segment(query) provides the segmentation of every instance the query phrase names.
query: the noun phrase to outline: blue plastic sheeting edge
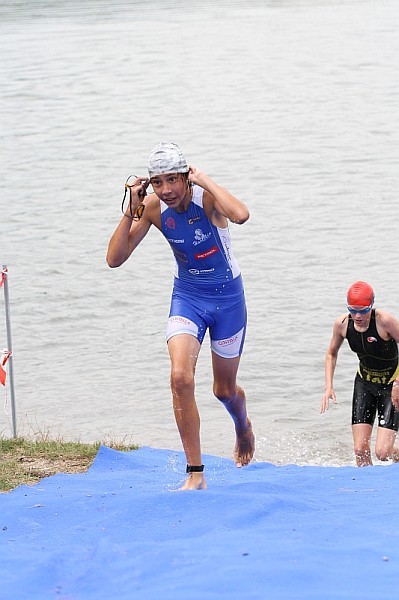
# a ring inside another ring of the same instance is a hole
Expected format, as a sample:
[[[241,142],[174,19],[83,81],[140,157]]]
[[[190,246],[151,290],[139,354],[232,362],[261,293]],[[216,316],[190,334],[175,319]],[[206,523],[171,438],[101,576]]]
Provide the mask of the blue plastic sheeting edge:
[[[21,486],[9,493],[0,495],[0,600],[75,600],[188,599],[253,598],[277,600],[386,599],[395,597],[399,582],[399,464],[366,468],[277,466],[268,463],[255,463],[238,470],[231,460],[207,455],[204,459],[208,490],[175,492],[186,478],[184,453],[147,447],[125,453],[101,446],[89,471],[84,474],[51,476],[32,486]]]

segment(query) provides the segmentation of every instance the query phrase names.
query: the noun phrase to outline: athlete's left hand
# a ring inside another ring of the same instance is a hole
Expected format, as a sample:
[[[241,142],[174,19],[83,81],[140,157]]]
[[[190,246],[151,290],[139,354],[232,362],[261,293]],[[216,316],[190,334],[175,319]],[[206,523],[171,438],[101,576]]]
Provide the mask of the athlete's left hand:
[[[395,383],[394,384],[392,387],[392,391],[391,396],[392,402],[394,406],[395,410],[399,412],[399,384]]]
[[[202,187],[204,186],[204,180],[208,177],[201,170],[194,166],[190,165],[189,168],[189,180],[193,183]]]
[[[394,381],[392,388],[391,399],[395,409],[399,412],[399,382]]]

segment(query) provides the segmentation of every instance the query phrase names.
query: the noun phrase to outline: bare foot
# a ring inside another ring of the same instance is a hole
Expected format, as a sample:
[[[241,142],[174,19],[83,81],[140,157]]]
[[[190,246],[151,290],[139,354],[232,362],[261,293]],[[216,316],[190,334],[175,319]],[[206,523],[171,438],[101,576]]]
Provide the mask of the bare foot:
[[[189,476],[183,486],[176,491],[193,490],[206,490],[207,486],[206,481],[202,472],[192,472]]]
[[[237,468],[248,465],[252,459],[254,454],[255,448],[255,438],[252,429],[252,425],[250,420],[248,418],[247,423],[248,427],[247,427],[246,431],[236,437],[236,443],[234,451],[234,458]]]

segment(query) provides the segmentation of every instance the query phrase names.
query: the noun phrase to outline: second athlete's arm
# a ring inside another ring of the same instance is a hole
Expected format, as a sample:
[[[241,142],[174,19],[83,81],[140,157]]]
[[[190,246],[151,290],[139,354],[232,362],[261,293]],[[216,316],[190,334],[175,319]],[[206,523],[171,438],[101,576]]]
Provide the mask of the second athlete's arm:
[[[329,408],[329,403],[331,399],[335,404],[337,402],[333,384],[335,369],[339,350],[345,338],[345,334],[347,325],[345,321],[346,315],[343,315],[337,319],[334,324],[332,337],[325,358],[325,391],[321,403],[320,412],[323,413]]]

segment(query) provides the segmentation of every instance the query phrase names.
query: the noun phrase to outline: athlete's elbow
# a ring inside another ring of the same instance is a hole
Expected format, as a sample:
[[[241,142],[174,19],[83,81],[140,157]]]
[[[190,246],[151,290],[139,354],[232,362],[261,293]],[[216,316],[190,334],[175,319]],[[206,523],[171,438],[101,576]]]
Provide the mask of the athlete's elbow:
[[[106,262],[109,268],[115,268],[119,266],[119,264],[111,259],[110,260],[107,256],[106,258]]]
[[[249,218],[250,214],[247,208],[243,206],[243,209],[235,215],[235,217],[232,221],[237,224],[242,224],[246,222]]]
[[[113,254],[108,252],[106,256],[106,261],[107,265],[111,268],[116,268],[120,266],[124,261],[121,257],[114,255]]]
[[[106,261],[108,266],[108,267],[112,268],[116,268],[121,265],[119,265],[119,264],[115,262],[115,263],[107,259]]]

